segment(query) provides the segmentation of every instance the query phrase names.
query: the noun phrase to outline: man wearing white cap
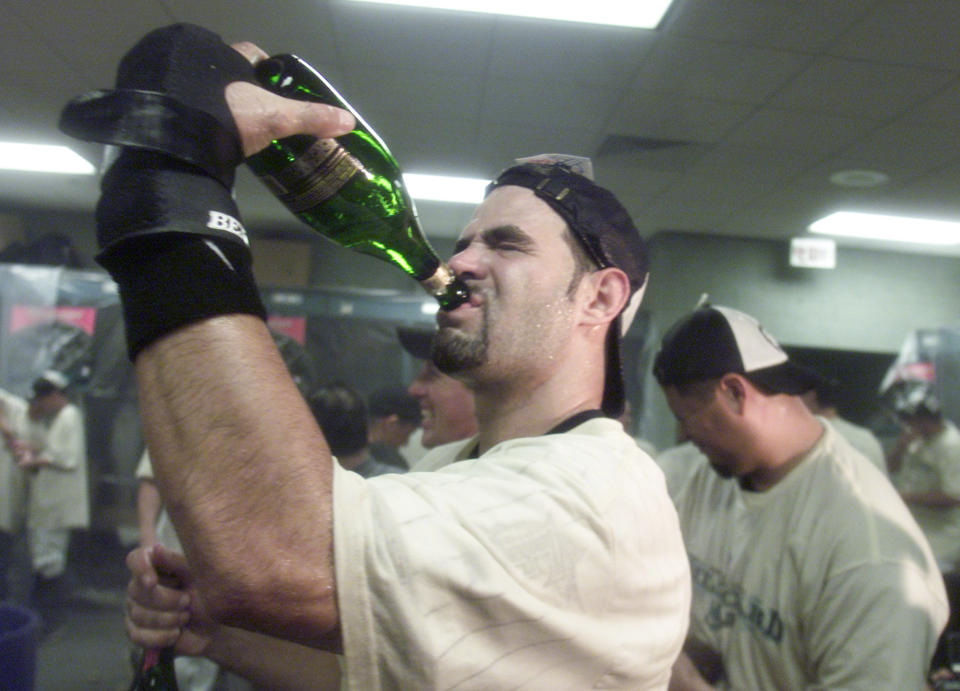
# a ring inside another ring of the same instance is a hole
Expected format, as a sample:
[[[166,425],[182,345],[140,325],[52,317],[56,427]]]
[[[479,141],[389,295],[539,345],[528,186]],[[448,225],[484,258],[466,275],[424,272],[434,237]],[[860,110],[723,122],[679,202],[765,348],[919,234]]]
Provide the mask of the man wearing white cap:
[[[706,305],[683,317],[667,331],[653,369],[684,435],[708,458],[670,488],[679,513],[692,569],[694,591],[687,651],[676,664],[670,689],[705,689],[711,682],[730,689],[921,689],[948,609],[944,587],[927,541],[886,476],[821,418],[813,416],[799,396],[810,387],[809,372],[794,365],[772,337],[752,317],[731,308]]]
[[[17,464],[29,473],[29,492],[27,514],[27,524],[33,569],[37,577],[38,594],[48,592],[64,574],[71,529],[88,527],[89,521],[86,445],[83,415],[65,394],[69,383],[65,375],[50,369],[34,381],[23,448]]]

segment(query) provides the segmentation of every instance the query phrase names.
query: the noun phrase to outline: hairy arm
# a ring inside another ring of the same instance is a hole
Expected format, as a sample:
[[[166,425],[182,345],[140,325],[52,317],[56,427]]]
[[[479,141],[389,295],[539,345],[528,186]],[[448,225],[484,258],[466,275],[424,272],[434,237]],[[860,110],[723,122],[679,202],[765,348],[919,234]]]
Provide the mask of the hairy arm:
[[[194,572],[197,586],[212,618],[222,623],[333,651],[339,648],[338,614],[332,556],[332,459],[321,433],[281,359],[262,320],[240,315],[209,318],[168,334],[140,352],[135,363],[140,401],[157,483]]]

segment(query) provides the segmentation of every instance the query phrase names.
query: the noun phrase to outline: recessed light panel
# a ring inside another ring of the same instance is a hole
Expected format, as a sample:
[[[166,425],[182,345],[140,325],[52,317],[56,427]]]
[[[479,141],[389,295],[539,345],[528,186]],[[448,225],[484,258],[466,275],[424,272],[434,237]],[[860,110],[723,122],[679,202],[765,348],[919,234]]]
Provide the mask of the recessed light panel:
[[[93,175],[97,170],[92,164],[72,150],[64,146],[27,144],[14,142],[0,142],[0,169],[40,172]]]
[[[960,244],[960,223],[956,222],[910,217],[854,212],[835,212],[811,224],[808,228],[813,233],[878,240],[921,244],[942,245]]]
[[[648,29],[656,28],[673,0],[593,0],[589,2],[571,2],[550,0],[360,0],[354,1],[428,8],[527,17]]]

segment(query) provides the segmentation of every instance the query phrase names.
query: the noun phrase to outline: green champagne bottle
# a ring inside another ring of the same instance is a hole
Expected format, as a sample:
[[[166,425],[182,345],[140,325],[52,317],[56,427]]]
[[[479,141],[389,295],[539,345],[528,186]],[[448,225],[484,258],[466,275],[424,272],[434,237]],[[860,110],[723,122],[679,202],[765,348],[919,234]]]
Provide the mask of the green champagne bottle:
[[[173,648],[147,648],[143,650],[138,670],[130,687],[129,691],[179,691],[175,673]]]
[[[289,210],[314,229],[340,245],[396,265],[419,282],[447,310],[454,309],[469,298],[468,288],[439,258],[424,236],[412,201],[405,187],[398,163],[383,141],[321,75],[302,59],[285,53],[265,60],[256,65],[256,76],[262,86],[285,97],[337,106],[350,111],[356,117],[357,125],[353,131],[336,139],[322,139],[307,135],[298,135],[273,141],[270,146],[248,158],[246,163]]]

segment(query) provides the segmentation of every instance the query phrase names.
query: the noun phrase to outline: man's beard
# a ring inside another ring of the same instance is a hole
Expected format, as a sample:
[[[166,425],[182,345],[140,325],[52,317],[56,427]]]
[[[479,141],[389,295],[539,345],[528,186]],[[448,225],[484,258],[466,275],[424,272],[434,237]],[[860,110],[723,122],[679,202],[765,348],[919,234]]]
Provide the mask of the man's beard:
[[[481,330],[476,336],[470,336],[450,327],[441,327],[433,338],[431,355],[434,365],[442,372],[446,374],[453,374],[472,370],[482,365],[487,361],[488,345],[488,335],[486,313],[484,308]]]

